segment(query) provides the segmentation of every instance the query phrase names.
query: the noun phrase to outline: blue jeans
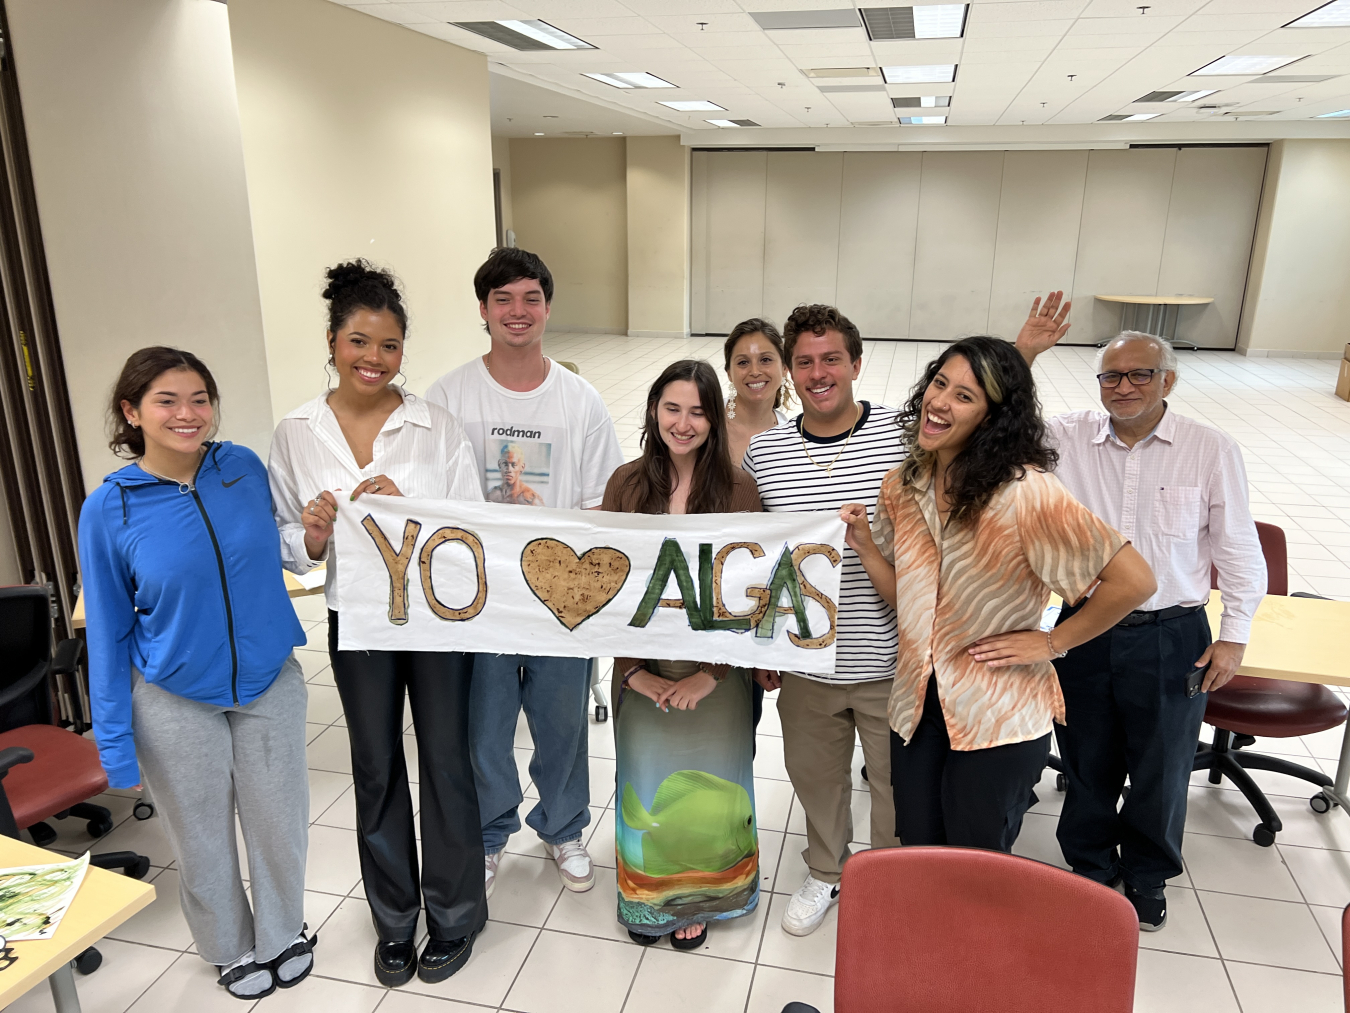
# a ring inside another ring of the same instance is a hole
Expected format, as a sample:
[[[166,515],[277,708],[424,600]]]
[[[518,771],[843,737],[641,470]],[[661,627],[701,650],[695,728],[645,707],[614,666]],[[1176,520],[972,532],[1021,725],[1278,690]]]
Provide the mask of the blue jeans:
[[[519,713],[523,707],[535,747],[528,769],[540,797],[525,819],[547,844],[557,845],[578,839],[590,821],[587,708],[591,662],[587,659],[478,654],[474,656],[470,709],[470,746],[477,790],[485,854],[501,852],[510,836],[521,828],[518,810],[523,798],[513,749]]]

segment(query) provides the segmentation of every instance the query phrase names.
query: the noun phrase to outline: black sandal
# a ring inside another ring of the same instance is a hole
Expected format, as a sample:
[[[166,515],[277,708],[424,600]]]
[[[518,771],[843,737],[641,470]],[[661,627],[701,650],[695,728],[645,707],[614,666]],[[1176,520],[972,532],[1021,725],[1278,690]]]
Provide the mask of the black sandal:
[[[648,935],[639,933],[629,928],[628,932],[630,939],[639,945],[644,946],[649,946],[658,942],[662,937],[659,935]]]
[[[271,995],[277,989],[277,975],[271,971],[270,965],[260,965],[252,960],[245,964],[234,967],[223,973],[218,979],[218,984],[224,986],[228,994],[234,998],[252,1002]],[[239,994],[232,991],[229,986],[255,973],[267,971],[272,984],[264,991],[247,995]]]
[[[702,946],[707,941],[707,924],[705,923],[703,928],[699,935],[694,937],[681,939],[673,933],[671,935],[671,943],[672,947],[678,950],[694,950]]]
[[[306,935],[307,923],[302,926],[302,939],[293,943],[279,955],[268,962],[267,967],[271,969],[276,988],[289,988],[298,984],[310,974],[314,967],[313,958],[304,971],[290,980],[283,980],[279,972],[281,965],[291,959],[312,953],[319,939],[317,932],[312,935]]]

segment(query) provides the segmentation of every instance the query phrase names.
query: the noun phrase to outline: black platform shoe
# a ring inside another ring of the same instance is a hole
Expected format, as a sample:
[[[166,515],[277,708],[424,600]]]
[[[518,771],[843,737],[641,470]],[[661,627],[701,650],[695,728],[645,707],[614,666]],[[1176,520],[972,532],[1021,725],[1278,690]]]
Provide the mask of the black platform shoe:
[[[397,987],[409,982],[416,971],[416,951],[413,939],[404,941],[382,942],[377,943],[374,956],[374,969],[378,982],[387,987]]]
[[[466,964],[470,957],[477,932],[458,940],[446,941],[428,939],[417,964],[417,974],[420,980],[430,984],[440,982],[450,977]]]

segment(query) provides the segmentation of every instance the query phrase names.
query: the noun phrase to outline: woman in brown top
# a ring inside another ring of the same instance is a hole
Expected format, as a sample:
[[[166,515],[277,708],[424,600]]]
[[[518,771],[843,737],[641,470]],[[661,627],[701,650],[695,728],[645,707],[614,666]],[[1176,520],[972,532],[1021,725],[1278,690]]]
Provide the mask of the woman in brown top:
[[[957,341],[927,368],[899,419],[909,459],[883,479],[871,531],[862,506],[846,505],[840,514],[850,526],[846,535],[880,594],[897,607],[900,648],[889,708],[897,834],[904,844],[952,845],[1010,851],[1048,754],[1052,721],[1065,717],[1053,660],[1114,625],[1155,591],[1148,564],[1124,538],[1080,504],[1049,471],[1057,459],[1048,445],[1030,369],[1011,343],[979,335]],[[1092,591],[1086,606],[1050,633],[1038,628],[1051,591],[1073,604]]]
[[[616,658],[612,686],[619,798],[615,823],[619,919],[636,943],[652,944],[668,933],[676,949],[697,949],[706,939],[706,923],[749,914],[759,900],[758,849],[754,810],[750,674],[745,669],[683,661]],[[759,512],[762,508],[754,479],[731,464],[727,449],[727,426],[715,372],[707,362],[684,359],[666,368],[649,391],[641,457],[616,470],[608,484],[602,505],[604,510],[656,514]]]

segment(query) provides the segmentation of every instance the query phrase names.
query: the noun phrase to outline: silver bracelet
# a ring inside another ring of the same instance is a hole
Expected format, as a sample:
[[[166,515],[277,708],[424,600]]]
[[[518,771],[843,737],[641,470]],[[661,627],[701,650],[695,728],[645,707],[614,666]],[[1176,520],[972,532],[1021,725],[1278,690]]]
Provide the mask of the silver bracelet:
[[[1053,643],[1052,636],[1052,631],[1046,630],[1045,636],[1052,660],[1063,658],[1067,655],[1068,651],[1061,652],[1057,652]]]

